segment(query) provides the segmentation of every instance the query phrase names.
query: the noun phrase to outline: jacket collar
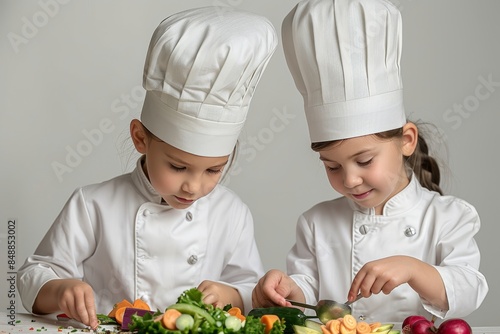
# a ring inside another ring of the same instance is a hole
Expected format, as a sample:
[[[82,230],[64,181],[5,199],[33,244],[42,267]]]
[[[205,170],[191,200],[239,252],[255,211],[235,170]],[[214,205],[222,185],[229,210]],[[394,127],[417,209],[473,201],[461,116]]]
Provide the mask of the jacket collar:
[[[153,187],[145,174],[142,166],[144,162],[145,156],[143,155],[137,160],[136,167],[131,174],[134,185],[135,185],[140,193],[147,198],[148,201],[159,204],[165,204],[162,198],[156,191]]]
[[[418,180],[415,174],[412,172],[410,175],[410,181],[408,185],[401,191],[390,199],[387,202],[384,206],[382,216],[392,216],[405,213],[416,205],[417,205],[420,200],[422,195],[423,189]],[[374,208],[365,208],[360,206],[349,198],[349,203],[354,210],[367,215],[375,215],[375,211]]]

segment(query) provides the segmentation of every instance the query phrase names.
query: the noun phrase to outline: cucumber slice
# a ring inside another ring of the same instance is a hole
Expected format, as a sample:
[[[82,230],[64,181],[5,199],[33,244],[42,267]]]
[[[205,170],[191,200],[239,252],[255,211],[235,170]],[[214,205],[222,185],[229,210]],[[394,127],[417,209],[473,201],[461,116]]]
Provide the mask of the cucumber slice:
[[[323,324],[321,323],[313,320],[307,319],[305,321],[305,326],[309,328],[313,329],[319,332],[322,332],[321,325]]]
[[[376,332],[384,332],[392,330],[392,329],[394,326],[394,324],[384,324],[378,327],[371,331],[373,332],[371,333]]]
[[[371,334],[389,334],[390,330],[380,330],[382,331],[376,330],[378,331],[372,331]]]
[[[293,325],[293,327],[295,334],[321,334],[322,332],[312,328],[304,326],[297,325]]]

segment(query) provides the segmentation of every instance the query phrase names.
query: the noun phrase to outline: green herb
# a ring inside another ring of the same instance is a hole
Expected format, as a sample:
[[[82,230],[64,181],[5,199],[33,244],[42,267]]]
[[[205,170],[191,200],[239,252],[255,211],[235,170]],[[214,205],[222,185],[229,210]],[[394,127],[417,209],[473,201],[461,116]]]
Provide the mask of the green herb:
[[[97,314],[97,318],[100,324],[106,325],[111,324],[117,324],[116,320],[104,314]]]
[[[178,298],[177,303],[182,303],[194,305],[204,308],[207,305],[203,303],[202,298],[203,297],[202,292],[195,288],[193,288],[183,292]]]
[[[271,330],[269,333],[270,334],[280,334],[284,333],[286,328],[286,324],[284,319],[283,318],[280,322],[276,321]]]
[[[259,317],[251,316],[247,316],[245,322],[239,327],[230,321],[228,322],[229,326],[226,325],[226,320],[229,316],[226,311],[230,309],[232,305],[226,305],[223,309],[212,306],[214,305],[204,304],[202,300],[202,294],[196,287],[183,292],[179,297],[176,304],[167,307],[179,310],[183,314],[190,314],[193,318],[193,324],[181,330],[169,330],[163,327],[160,321],[154,321],[155,317],[163,313],[159,312],[154,315],[147,313],[143,316],[132,315],[131,322],[129,325],[129,330],[141,334],[264,334],[265,325],[261,323]],[[284,323],[277,322],[269,334],[283,334],[285,328]]]

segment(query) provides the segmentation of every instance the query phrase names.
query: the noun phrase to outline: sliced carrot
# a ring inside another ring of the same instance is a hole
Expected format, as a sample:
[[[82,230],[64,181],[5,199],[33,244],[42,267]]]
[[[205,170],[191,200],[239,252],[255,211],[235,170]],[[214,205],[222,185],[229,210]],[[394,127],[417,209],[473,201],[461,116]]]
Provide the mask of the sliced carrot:
[[[347,329],[347,327],[346,327],[341,324],[340,325],[340,329],[339,327],[340,334],[356,334],[356,328],[354,329]]]
[[[118,308],[115,313],[115,318],[117,323],[121,325],[123,322],[124,315],[127,308],[127,306],[123,306],[123,307]]]
[[[357,322],[353,315],[347,314],[342,319],[342,324],[347,330],[351,331],[356,329]]]
[[[149,305],[141,299],[136,299],[133,303],[133,307],[136,308],[140,309],[147,310],[149,311],[150,309]]]
[[[334,334],[332,333],[331,333],[326,325],[321,325],[320,327],[322,331],[323,334]]]
[[[168,329],[172,330],[176,330],[176,321],[178,317],[182,314],[181,312],[175,309],[167,309],[163,315],[162,320],[161,318],[162,324],[162,326]]]
[[[329,320],[326,324],[327,327],[332,334],[339,334],[340,332],[340,327],[341,321],[337,319],[331,319],[333,320]]]
[[[371,333],[371,329],[370,325],[367,322],[361,321],[357,323],[356,328],[356,333],[359,334],[364,334]]]
[[[246,318],[242,313],[241,309],[237,307],[231,307],[227,312],[229,313],[227,314],[234,316],[238,318],[239,320],[244,321],[246,320]]]
[[[115,304],[114,303],[113,309],[109,312],[108,316],[114,318],[115,316],[116,310],[122,307],[131,307],[133,306],[131,302],[125,299],[123,299],[123,300]]]
[[[346,328],[347,327],[341,325],[340,328],[340,334],[356,334],[356,330],[354,329],[350,330]]]
[[[380,322],[374,322],[370,323],[371,332],[373,332],[373,330],[381,326],[383,324]]]
[[[273,326],[276,321],[280,321],[280,319],[277,315],[271,314],[266,314],[262,316],[260,320],[265,326],[265,333],[268,334],[271,330]]]

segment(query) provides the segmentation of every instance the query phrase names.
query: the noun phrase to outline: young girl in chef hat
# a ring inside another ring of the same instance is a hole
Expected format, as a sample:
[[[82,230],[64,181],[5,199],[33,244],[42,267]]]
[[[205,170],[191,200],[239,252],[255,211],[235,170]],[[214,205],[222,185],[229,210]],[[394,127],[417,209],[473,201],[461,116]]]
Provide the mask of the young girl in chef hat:
[[[225,9],[223,13],[214,6],[185,11],[171,16],[159,24],[152,37],[144,69],[143,84],[147,91],[140,120],[133,120],[129,129],[136,149],[142,154],[134,171],[102,183],[84,187],[75,191],[35,252],[18,272],[19,290],[25,309],[38,314],[62,312],[92,327],[97,327],[96,313],[108,313],[116,302],[125,299],[132,301],[140,297],[153,309],[163,309],[176,302],[182,291],[196,286],[202,291],[205,303],[221,307],[231,303],[247,312],[251,309],[251,292],[257,281],[265,272],[255,243],[252,216],[247,206],[232,192],[218,183],[223,171],[227,168],[258,82],[277,45],[277,35],[271,23],[262,16],[233,9]]]
[[[404,113],[400,63],[402,22],[399,11],[388,0],[312,0],[299,2],[284,20],[282,25],[283,45],[287,62],[296,85],[303,98],[312,146],[323,163],[331,186],[344,197],[317,204],[298,219],[296,241],[287,258],[287,275],[277,270],[271,270],[260,280],[253,293],[253,306],[290,305],[284,298],[315,305],[320,299],[332,299],[340,302],[353,301],[359,293],[364,297],[352,304],[352,314],[366,321],[387,321],[402,322],[408,315],[421,314],[430,319],[432,315],[442,318],[465,316],[479,307],[488,290],[485,278],[479,271],[480,254],[474,238],[480,227],[479,217],[471,205],[456,197],[440,195],[438,165],[427,154],[427,146],[414,123],[407,121]]]

